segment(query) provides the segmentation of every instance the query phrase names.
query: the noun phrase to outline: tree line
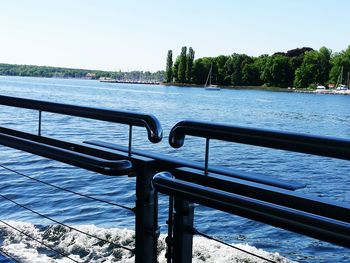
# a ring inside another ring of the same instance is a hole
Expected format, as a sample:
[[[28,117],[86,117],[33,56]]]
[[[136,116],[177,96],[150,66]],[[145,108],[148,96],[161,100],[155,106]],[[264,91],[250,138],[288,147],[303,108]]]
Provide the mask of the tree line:
[[[54,77],[61,78],[89,78],[94,79],[105,78],[109,78],[121,80],[149,80],[160,81],[160,82],[164,80],[164,71],[151,72],[147,71],[134,71],[128,72],[116,71],[118,72],[112,71],[91,70],[81,69],[77,69],[57,67],[43,66],[28,65],[24,65],[8,64],[0,63],[0,75],[13,76],[45,77],[50,78]]]
[[[173,54],[172,50],[168,50],[165,74],[165,82],[184,83],[203,85],[206,81],[211,66],[212,68],[212,84],[226,86],[258,86],[279,87],[314,88],[318,85],[336,84],[342,68],[344,73],[343,80],[350,70],[350,46],[345,50],[334,54],[330,49],[323,47],[317,50],[307,47],[293,49],[286,52],[278,52],[272,55],[263,55],[256,57],[235,53],[229,56],[222,55],[215,57],[207,57],[199,58],[194,60],[194,50],[190,47],[187,52],[187,47],[182,47],[180,55],[173,61]]]

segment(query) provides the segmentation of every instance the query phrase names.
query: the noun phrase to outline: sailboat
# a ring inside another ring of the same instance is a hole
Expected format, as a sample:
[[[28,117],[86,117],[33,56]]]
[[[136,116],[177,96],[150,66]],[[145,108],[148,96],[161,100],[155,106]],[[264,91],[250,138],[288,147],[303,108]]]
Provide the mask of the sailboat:
[[[336,91],[347,91],[348,89],[349,88],[345,86],[347,85],[342,84],[343,80],[343,67],[342,65],[340,73],[338,77],[337,83],[335,87],[336,89]],[[348,78],[347,82],[348,82],[347,84],[349,85],[349,71],[348,74]]]
[[[211,84],[212,70],[212,63],[210,69],[205,85],[206,86],[204,86],[206,90],[220,90],[220,87],[216,86],[218,85],[213,85]]]

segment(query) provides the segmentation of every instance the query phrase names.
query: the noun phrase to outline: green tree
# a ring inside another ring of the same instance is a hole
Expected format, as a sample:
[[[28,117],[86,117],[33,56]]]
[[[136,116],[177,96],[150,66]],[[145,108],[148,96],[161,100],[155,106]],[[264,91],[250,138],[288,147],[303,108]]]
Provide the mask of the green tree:
[[[229,57],[227,56],[221,55],[213,59],[213,67],[215,75],[214,82],[212,83],[219,85],[228,85],[231,83],[226,83],[225,80],[225,65]]]
[[[281,53],[290,59],[290,62],[293,73],[295,73],[296,69],[298,69],[301,65],[302,64],[305,52],[309,51],[313,51],[313,49],[308,47],[304,47],[302,48],[298,48],[292,49],[286,52],[287,53]]]
[[[195,54],[194,49],[193,51],[192,47],[189,47],[187,56],[186,61],[186,82],[192,82],[192,77],[193,71],[192,73],[193,67],[193,66]]]
[[[326,57],[328,56],[323,49],[322,52],[316,51],[309,51],[305,53],[304,59],[302,64],[300,68],[296,70],[296,74],[294,82],[295,87],[300,88],[306,88],[312,86],[310,85],[324,84],[328,77],[327,71],[329,71],[329,66],[327,66]]]
[[[330,65],[331,63],[330,78],[330,82],[335,83],[336,83],[342,68],[343,68],[343,72],[344,76],[342,76],[344,80],[344,78],[350,71],[350,45],[346,50],[335,54],[334,55],[331,59]]]
[[[262,80],[261,82],[260,75],[259,66],[255,63],[251,63],[249,64],[245,64],[242,70],[242,81],[243,85],[252,86],[257,86],[262,85]]]
[[[205,58],[207,57],[203,58],[200,58],[195,60],[193,68],[193,81],[195,84],[204,85],[208,76],[208,75],[210,68],[212,62],[210,58]]]
[[[167,54],[166,71],[166,82],[172,82],[173,78],[173,65],[172,54],[172,50],[169,50]]]
[[[265,69],[269,56],[266,54],[264,54],[257,57],[254,59],[254,63],[257,67],[259,72],[260,81],[263,85],[263,73]]]
[[[187,47],[185,46],[181,48],[180,59],[178,67],[178,73],[177,71],[178,77],[178,81],[181,83],[185,83],[186,81],[186,77],[187,53]]]
[[[175,82],[180,82],[179,77],[179,70],[180,60],[181,60],[180,56],[178,56],[175,61],[173,68],[173,77],[175,77]]]
[[[288,57],[279,54],[271,56],[267,57],[263,72],[262,73],[261,78],[266,85],[268,86],[287,87],[292,85],[293,78],[290,76],[293,76],[292,71],[292,70]]]
[[[329,75],[331,67],[330,61],[332,53],[333,52],[329,49],[325,47],[321,47],[319,51],[320,56],[320,60],[319,62],[321,67],[318,81],[323,84],[327,83],[329,79]]]
[[[237,54],[235,53],[226,61],[225,66],[226,75],[225,80],[227,83],[230,79],[230,84],[236,86],[238,86],[243,85],[242,76],[242,71],[245,64],[248,64],[253,62],[252,58],[244,54]]]

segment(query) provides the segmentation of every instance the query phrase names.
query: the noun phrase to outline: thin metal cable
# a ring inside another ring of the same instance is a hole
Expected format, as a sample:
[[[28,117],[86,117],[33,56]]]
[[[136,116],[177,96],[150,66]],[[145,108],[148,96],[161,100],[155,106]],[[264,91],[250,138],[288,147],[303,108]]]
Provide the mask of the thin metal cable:
[[[1,197],[29,211],[51,221],[68,228],[70,229],[86,235],[90,237],[98,239],[100,241],[108,243],[117,247],[120,248],[127,250],[130,252],[134,253],[134,249],[129,248],[122,245],[117,244],[113,242],[107,240],[90,234],[68,225],[58,221],[48,216],[44,215],[19,203],[1,194],[0,195]]]
[[[227,243],[221,240],[215,238],[211,236],[210,236],[198,231],[197,229],[193,229],[193,232],[194,234],[202,236],[206,238],[217,242],[230,247],[232,248],[240,251],[258,258],[264,260],[268,262],[274,263],[278,263],[276,262],[261,256],[255,254],[251,252],[245,250],[233,245]]]
[[[74,262],[78,263],[82,263],[78,261],[59,251],[54,248],[53,248],[41,241],[33,237],[22,231],[11,225],[7,223],[2,220],[0,220],[0,222],[17,231],[31,239],[34,240],[42,245],[59,254],[64,257],[69,259]]]
[[[0,249],[0,253],[1,253],[12,260],[13,261],[17,263],[18,263],[20,262],[8,253],[6,252],[1,248]]]
[[[7,167],[2,164],[0,164],[0,168],[1,167],[6,170],[10,171],[16,174],[41,183],[52,187],[60,190],[64,191],[83,197],[96,201],[104,203],[118,207],[134,212],[134,208],[132,208],[122,205],[114,203],[109,201],[103,200],[73,191],[53,184],[49,183],[46,182],[24,174],[13,169]]]

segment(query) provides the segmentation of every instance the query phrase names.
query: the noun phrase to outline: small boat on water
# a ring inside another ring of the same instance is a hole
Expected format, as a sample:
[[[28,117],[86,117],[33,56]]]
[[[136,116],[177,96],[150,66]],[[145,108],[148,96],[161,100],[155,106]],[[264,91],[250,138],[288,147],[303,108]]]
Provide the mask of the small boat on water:
[[[215,91],[220,90],[220,87],[216,86],[218,85],[213,85],[211,84],[212,70],[212,63],[210,69],[208,76],[204,87],[205,87],[205,90],[211,90]]]
[[[350,95],[350,91],[349,87],[348,87],[345,85],[342,84],[338,86],[334,91],[335,94]]]
[[[317,93],[322,93],[326,92],[326,87],[322,85],[318,85],[315,91]]]
[[[348,72],[347,77],[347,84],[348,86],[347,86],[341,83],[343,83],[343,67],[342,65],[335,88],[335,91],[338,92],[342,92],[347,91],[349,90],[349,84],[350,72]]]
[[[348,87],[342,84],[340,85],[336,88],[336,91],[341,91],[348,90]]]
[[[221,90],[219,89],[221,88],[216,85],[209,85],[211,86],[206,86],[205,89],[208,90]]]

